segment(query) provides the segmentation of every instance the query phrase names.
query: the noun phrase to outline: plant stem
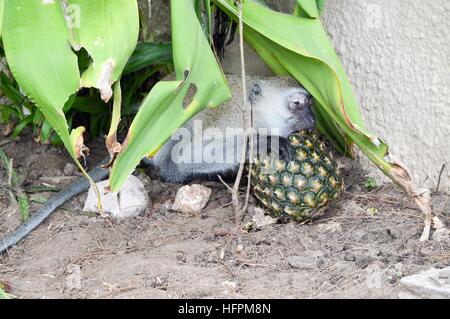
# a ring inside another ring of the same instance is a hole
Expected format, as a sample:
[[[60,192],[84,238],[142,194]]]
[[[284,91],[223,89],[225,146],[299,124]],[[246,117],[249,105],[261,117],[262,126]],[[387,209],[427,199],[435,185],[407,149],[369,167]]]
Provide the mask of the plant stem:
[[[243,175],[247,154],[247,148],[250,139],[250,159],[253,154],[253,146],[252,121],[252,114],[251,107],[247,104],[247,98],[246,71],[245,66],[243,26],[243,13],[242,0],[239,3],[239,29],[240,51],[242,86],[242,97],[243,95],[242,109],[244,132],[243,147],[237,176],[232,191],[232,202],[235,213],[236,224],[240,223],[243,215],[248,208],[248,204],[250,192],[250,167],[249,171],[246,196],[244,205],[242,208],[239,198],[239,187]]]

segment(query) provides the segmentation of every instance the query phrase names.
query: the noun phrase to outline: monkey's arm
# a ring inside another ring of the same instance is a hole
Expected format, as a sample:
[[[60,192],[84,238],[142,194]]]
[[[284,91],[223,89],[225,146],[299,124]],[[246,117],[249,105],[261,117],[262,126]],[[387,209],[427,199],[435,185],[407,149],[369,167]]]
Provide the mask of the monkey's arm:
[[[10,247],[16,244],[26,236],[39,225],[52,213],[59,207],[72,198],[88,190],[90,185],[88,180],[84,176],[69,185],[59,192],[53,197],[16,230],[12,234],[8,235],[4,238],[0,238],[0,254],[7,250]],[[101,164],[89,172],[90,177],[96,182],[103,180],[109,176],[109,170],[101,168]]]

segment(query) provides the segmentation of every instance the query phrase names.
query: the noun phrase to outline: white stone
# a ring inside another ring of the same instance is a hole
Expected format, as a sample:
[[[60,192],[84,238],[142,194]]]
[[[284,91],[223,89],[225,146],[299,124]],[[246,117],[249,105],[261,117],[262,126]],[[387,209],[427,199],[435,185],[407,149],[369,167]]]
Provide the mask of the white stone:
[[[398,296],[401,298],[410,298],[433,299],[450,299],[450,266],[442,269],[432,268],[426,271],[402,278],[400,282],[401,291]]]
[[[174,202],[172,206],[172,210],[178,211],[183,213],[187,213],[196,214],[201,212],[208,202],[211,194],[211,189],[201,185],[197,184],[191,185],[186,185],[180,188],[177,193]]]
[[[266,214],[264,210],[258,207],[256,207],[254,216],[252,218],[253,225],[255,229],[260,229],[264,227],[269,225],[276,224],[278,220],[278,219],[272,217],[267,215]]]
[[[149,197],[141,181],[135,176],[131,175],[124,184],[121,190],[117,193],[110,192],[106,194],[105,190],[109,185],[109,181],[103,181],[96,184],[101,194],[101,199],[103,207],[105,213],[110,215],[115,218],[127,218],[137,216],[145,211],[149,204]],[[91,186],[82,212],[92,212],[99,213],[97,197],[92,187]]]

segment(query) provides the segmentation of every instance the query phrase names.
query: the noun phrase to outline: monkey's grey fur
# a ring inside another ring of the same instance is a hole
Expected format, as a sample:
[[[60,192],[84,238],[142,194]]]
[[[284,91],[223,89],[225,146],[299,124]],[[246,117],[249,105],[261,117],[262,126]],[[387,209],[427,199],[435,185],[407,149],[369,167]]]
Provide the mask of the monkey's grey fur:
[[[199,113],[180,130],[178,130],[156,155],[152,160],[145,160],[145,164],[158,171],[160,180],[167,182],[188,182],[196,179],[217,180],[219,175],[223,177],[234,177],[238,170],[244,137],[242,112],[238,103],[242,103],[242,82],[239,76],[229,75],[227,79],[231,88],[233,96],[232,100],[215,109],[207,109]],[[253,127],[256,131],[254,150],[278,152],[271,148],[271,145],[264,145],[273,142],[275,136],[279,146],[279,157],[290,157],[287,137],[292,133],[299,130],[313,128],[315,123],[312,108],[312,97],[298,83],[288,77],[257,78],[253,77],[247,79],[249,93],[247,99],[252,108],[253,116]],[[238,129],[226,138],[226,134],[231,129]],[[263,135],[261,129],[267,129],[267,140]],[[205,159],[204,154],[212,155]],[[197,135],[193,134],[197,128]]]

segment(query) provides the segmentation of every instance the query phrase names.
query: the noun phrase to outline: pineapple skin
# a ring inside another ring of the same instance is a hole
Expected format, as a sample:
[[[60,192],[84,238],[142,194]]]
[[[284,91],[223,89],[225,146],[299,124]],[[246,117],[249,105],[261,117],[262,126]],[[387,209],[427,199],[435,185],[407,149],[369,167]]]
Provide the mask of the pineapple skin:
[[[283,221],[293,220],[299,222],[306,222],[321,215],[324,210],[330,203],[341,195],[343,187],[343,182],[341,174],[331,152],[316,131],[304,130],[293,134],[289,138],[290,144],[293,149],[294,157],[292,161],[288,162],[272,158],[256,158],[251,168],[251,182],[254,195],[258,200],[272,216],[279,218]]]

